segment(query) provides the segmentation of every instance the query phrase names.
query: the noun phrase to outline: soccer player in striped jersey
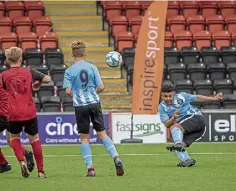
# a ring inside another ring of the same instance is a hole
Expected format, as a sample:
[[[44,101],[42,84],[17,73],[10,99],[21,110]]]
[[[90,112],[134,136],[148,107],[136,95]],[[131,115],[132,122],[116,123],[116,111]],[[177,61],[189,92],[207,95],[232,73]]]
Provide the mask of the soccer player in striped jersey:
[[[87,167],[87,176],[95,176],[95,172],[92,160],[92,154],[89,142],[90,122],[91,121],[93,125],[93,129],[95,129],[99,138],[101,139],[106,149],[114,161],[117,176],[123,176],[124,172],[122,161],[120,159],[117,151],[112,141],[105,131],[104,125],[104,121],[101,107],[100,103],[100,99],[98,94],[104,90],[104,86],[96,66],[86,61],[85,62],[86,52],[86,48],[85,44],[81,41],[76,41],[71,44],[72,51],[72,55],[76,62],[65,71],[63,87],[66,89],[66,94],[73,98],[73,105],[75,108],[75,112],[78,130],[80,135],[82,144],[81,145],[82,154],[85,164]]]
[[[173,93],[175,89],[173,84],[166,83],[168,84],[163,84],[161,91],[161,95],[162,101],[159,105],[158,111],[160,116],[161,122],[164,123],[167,128],[170,128],[171,133],[174,144],[170,146],[167,146],[167,150],[174,151],[180,160],[180,163],[176,166],[183,167],[189,167],[195,165],[196,161],[190,158],[186,149],[188,147],[195,141],[203,136],[205,132],[205,123],[204,118],[199,110],[191,105],[192,102],[199,101],[207,102],[212,101],[220,101],[222,98],[222,93],[218,93],[215,97],[211,97],[200,95],[194,95],[182,92],[177,94]]]

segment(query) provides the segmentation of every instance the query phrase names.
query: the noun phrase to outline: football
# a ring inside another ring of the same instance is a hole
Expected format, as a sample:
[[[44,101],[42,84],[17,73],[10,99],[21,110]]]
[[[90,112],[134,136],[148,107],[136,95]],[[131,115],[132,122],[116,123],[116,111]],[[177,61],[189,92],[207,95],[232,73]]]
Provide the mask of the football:
[[[106,56],[106,62],[109,67],[119,67],[122,63],[122,57],[120,53],[115,51],[113,51],[109,52]]]

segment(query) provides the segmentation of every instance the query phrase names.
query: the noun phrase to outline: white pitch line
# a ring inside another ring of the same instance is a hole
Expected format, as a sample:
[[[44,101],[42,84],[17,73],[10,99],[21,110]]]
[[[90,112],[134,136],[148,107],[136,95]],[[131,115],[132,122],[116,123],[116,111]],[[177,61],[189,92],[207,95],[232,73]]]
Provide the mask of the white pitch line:
[[[149,153],[144,154],[146,153],[141,154],[143,153],[135,154],[136,153],[132,154],[120,154],[120,156],[167,156],[172,154],[156,153],[151,154],[153,153],[151,153],[147,154]],[[227,153],[190,153],[188,154],[195,155],[236,155],[236,153],[229,152]],[[82,157],[82,155],[44,155],[45,158],[62,157]],[[107,154],[98,154],[97,155],[93,155],[91,156],[95,157],[110,156]],[[11,158],[16,157],[11,155],[12,156],[7,156],[5,157]]]

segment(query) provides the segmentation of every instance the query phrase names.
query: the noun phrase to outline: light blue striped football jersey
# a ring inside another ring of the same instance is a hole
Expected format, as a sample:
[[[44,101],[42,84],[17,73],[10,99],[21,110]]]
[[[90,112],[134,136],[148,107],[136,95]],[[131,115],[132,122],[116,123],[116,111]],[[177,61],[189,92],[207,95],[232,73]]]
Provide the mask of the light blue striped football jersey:
[[[100,75],[98,70],[96,66],[88,62],[84,61],[77,61],[65,71],[63,86],[63,88],[70,88],[72,89],[73,97],[73,106],[77,107],[78,106],[83,106],[100,102],[100,100],[99,96],[96,91],[96,88],[102,84],[101,76]]]
[[[197,95],[187,94],[189,93],[180,92],[182,93],[176,94],[175,94],[173,99],[173,103],[169,105],[167,104],[163,101],[159,104],[158,110],[160,117],[162,123],[163,123],[172,117],[175,111],[177,110],[181,113],[179,113],[179,117],[176,120],[177,122],[183,119],[187,116],[192,115],[201,115],[201,112],[196,108],[191,105],[192,102],[196,101],[197,97]]]

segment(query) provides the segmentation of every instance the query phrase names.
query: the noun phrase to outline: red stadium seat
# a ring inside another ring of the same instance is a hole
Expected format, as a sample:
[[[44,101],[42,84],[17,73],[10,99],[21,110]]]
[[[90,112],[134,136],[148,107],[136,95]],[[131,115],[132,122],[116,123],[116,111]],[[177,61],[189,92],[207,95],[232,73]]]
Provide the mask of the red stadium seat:
[[[226,16],[225,23],[227,26],[228,31],[232,33],[235,33],[236,31],[236,15],[232,15],[227,17]]]
[[[24,1],[25,8],[27,12],[27,14],[32,20],[37,17],[44,16],[44,6],[42,2],[38,1]]]
[[[52,25],[52,21],[51,23],[50,17],[46,16],[42,16],[44,17],[38,17],[33,20],[33,24],[35,28],[35,32],[36,32],[38,36],[42,36],[43,35],[47,32],[51,31]]]
[[[233,46],[236,46],[236,33],[232,33],[232,42]]]
[[[129,21],[132,17],[133,17],[141,15],[141,6],[139,2],[137,1],[125,1],[123,4],[124,11],[125,15]]]
[[[175,16],[179,14],[179,5],[178,1],[169,1],[168,4],[167,15],[167,19],[171,17]]]
[[[19,17],[23,17],[25,14],[25,9],[24,4],[20,1],[6,1],[5,4],[6,10],[8,14],[9,17],[14,20],[15,18]]]
[[[201,13],[205,18],[213,15],[217,15],[217,10],[218,6],[216,2],[212,1],[207,1],[203,2],[199,2],[199,7],[201,11]]]
[[[20,17],[15,19],[14,19],[13,23],[14,23],[15,30],[18,35],[22,33],[29,32],[33,31],[32,30],[32,22],[30,18],[28,17]]]
[[[3,17],[4,17],[5,13],[5,6],[3,2],[0,2],[0,18]]]
[[[206,24],[208,25],[208,29],[211,33],[214,32],[220,31],[224,29],[224,18],[220,15],[212,15],[214,16],[210,16],[206,18]]]
[[[190,17],[188,16],[193,16],[198,15],[199,5],[198,7],[198,2],[194,1],[187,1],[185,2],[181,2],[180,5],[182,12],[185,18]]]
[[[115,40],[116,38],[117,48],[119,52],[122,52],[123,48],[132,48],[134,44],[134,36],[132,32],[124,31],[122,32],[120,32],[116,35]]]
[[[218,6],[220,10],[221,14],[224,18],[229,16],[234,15],[236,14],[236,2],[234,1],[220,1],[219,3],[218,1]]]
[[[109,21],[110,20],[114,17],[122,15],[122,9],[123,11],[122,3],[118,1],[114,2],[110,2],[104,3],[104,7],[106,19],[107,20]]]
[[[134,35],[139,33],[140,27],[141,27],[142,19],[144,17],[140,16],[135,16],[137,17],[134,17],[129,20],[129,24],[131,28],[131,30]]]
[[[0,34],[3,34],[12,32],[12,20],[8,17],[0,17]]]
[[[143,14],[144,15],[146,11],[152,3],[154,1],[139,1],[141,5],[141,7]]]
[[[114,36],[119,32],[123,31],[127,31],[128,27],[128,21],[126,17],[124,16],[119,16],[112,18],[110,21],[111,30],[111,34]]]
[[[211,47],[211,39],[212,41],[211,33],[208,31],[199,31],[195,33],[194,32],[193,38],[194,36],[195,45],[199,51],[202,47]]]
[[[230,46],[231,44],[231,35],[228,31],[224,30],[225,31],[218,31],[213,33],[212,35],[215,47],[220,51],[220,48],[224,46]]]
[[[58,46],[58,39],[56,33],[52,32],[48,32],[46,33],[42,36],[39,37],[40,45],[40,46],[43,51],[47,48],[57,48]]]
[[[170,31],[174,34],[176,32],[180,31],[184,31],[185,29],[185,20],[184,16],[180,15],[178,15],[167,19],[167,24],[169,25]]]
[[[164,48],[165,47],[172,47],[173,45],[174,40],[173,35],[170,31],[166,31],[165,34]]]
[[[192,46],[192,42],[193,38],[192,37],[192,33],[189,31],[182,31],[174,33],[174,38],[176,45],[177,49],[180,51],[181,51],[183,47],[190,47]]]
[[[193,16],[189,16],[187,19],[187,25],[189,28],[189,29],[192,33],[204,30],[205,28],[205,20],[203,16],[201,15],[197,15]]]
[[[20,44],[20,45],[24,52],[27,48],[37,48],[38,43],[38,39],[36,33],[32,32],[23,32],[25,33],[21,33],[18,37]]]
[[[13,32],[9,33],[1,34],[0,37],[1,49],[4,50],[11,47],[16,47],[17,45],[17,37],[16,33],[11,33]]]

